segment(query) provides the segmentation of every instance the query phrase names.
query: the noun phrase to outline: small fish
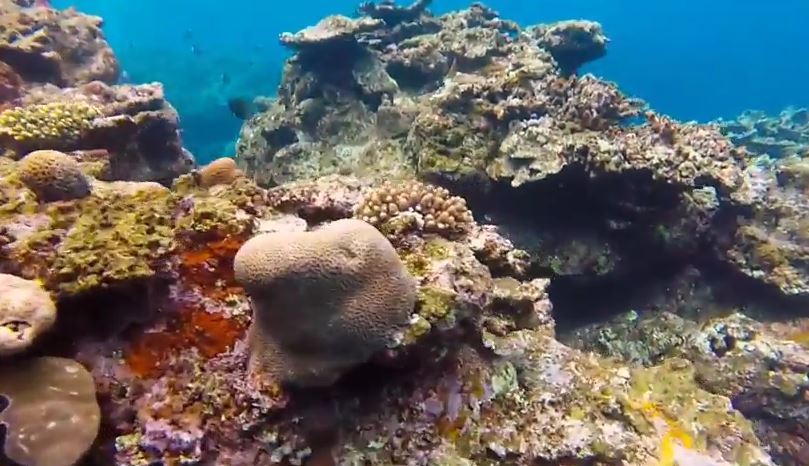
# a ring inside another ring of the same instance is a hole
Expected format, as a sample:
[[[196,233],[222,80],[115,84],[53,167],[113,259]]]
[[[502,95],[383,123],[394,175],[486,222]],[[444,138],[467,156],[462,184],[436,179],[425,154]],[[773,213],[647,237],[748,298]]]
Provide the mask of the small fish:
[[[226,86],[230,84],[231,80],[231,79],[228,73],[224,72],[221,75],[221,82],[223,86]]]
[[[184,40],[189,41],[191,41],[193,38],[193,31],[190,29],[186,29],[184,32],[183,36]]]
[[[233,115],[242,120],[246,120],[253,116],[258,110],[258,109],[255,103],[243,97],[236,97],[228,99],[228,107]]]
[[[190,48],[192,54],[196,56],[198,56],[202,54],[202,50],[195,44],[192,44]]]

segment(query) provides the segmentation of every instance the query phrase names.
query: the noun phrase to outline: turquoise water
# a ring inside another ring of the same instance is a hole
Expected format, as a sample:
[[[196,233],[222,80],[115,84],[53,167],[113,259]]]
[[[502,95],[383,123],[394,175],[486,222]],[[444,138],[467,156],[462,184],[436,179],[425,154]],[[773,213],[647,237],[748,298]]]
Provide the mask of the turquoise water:
[[[749,0],[655,2],[636,0],[494,0],[486,3],[504,16],[526,25],[563,19],[582,18],[600,21],[612,42],[607,56],[584,70],[617,82],[625,92],[641,97],[658,110],[683,120],[709,120],[719,117],[732,117],[750,107],[774,113],[789,105],[809,106],[809,43],[804,32],[809,15],[809,2],[802,0],[783,0],[767,3]],[[56,7],[72,6],[105,17],[107,34],[132,82],[161,81],[182,117],[185,141],[201,162],[230,152],[241,123],[226,108],[228,97],[274,94],[286,52],[276,41],[281,32],[299,30],[332,13],[351,14],[358,2],[350,0],[315,0],[292,2],[215,2],[211,0],[140,0],[136,1],[76,0],[55,2]],[[458,0],[435,0],[433,9],[440,12],[467,7],[469,2]]]

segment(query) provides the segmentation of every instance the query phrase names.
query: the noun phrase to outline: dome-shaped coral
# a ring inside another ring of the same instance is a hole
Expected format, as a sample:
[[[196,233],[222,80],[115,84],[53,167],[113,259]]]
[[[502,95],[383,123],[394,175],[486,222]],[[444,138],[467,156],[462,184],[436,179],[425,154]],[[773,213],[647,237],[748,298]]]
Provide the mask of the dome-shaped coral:
[[[404,222],[420,230],[438,233],[446,233],[462,231],[473,222],[472,214],[466,206],[466,201],[461,197],[453,196],[444,188],[415,181],[397,183],[386,182],[369,192],[355,211],[356,217],[379,228],[386,229],[387,224]]]
[[[35,282],[12,275],[6,274],[0,274],[0,357],[7,356],[19,353],[27,349],[39,335],[51,328],[56,318],[56,307],[49,294]]]
[[[20,361],[15,364],[0,366],[0,397],[7,401],[7,408],[0,413],[0,423],[6,427],[5,445],[0,444],[6,457],[23,466],[71,466],[77,464],[94,442],[100,426],[100,409],[96,400],[95,384],[92,375],[80,364],[70,359],[43,357],[38,359]]]
[[[80,198],[86,196],[90,193],[90,183],[82,171],[79,163],[68,155],[58,151],[48,150],[42,150],[29,153],[20,161],[18,166],[20,178],[27,187],[36,193],[37,197],[42,201],[47,202]]]
[[[227,157],[221,157],[211,162],[194,173],[200,187],[207,188],[218,185],[226,185],[231,183],[244,174],[238,167],[234,159]]]
[[[372,355],[393,341],[398,332],[404,328],[415,305],[416,287],[389,241],[372,226],[359,220],[347,219],[336,221],[312,232],[270,233],[254,237],[243,245],[234,259],[235,276],[252,299],[254,314],[250,330],[251,372],[267,375],[275,380],[307,386],[331,384],[348,369],[368,360]]]

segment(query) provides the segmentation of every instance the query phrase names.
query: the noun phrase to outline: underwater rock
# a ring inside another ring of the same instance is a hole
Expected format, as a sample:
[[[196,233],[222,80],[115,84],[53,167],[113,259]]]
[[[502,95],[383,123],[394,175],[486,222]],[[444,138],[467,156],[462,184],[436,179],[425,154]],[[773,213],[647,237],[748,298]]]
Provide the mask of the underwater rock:
[[[411,22],[417,19],[426,12],[427,7],[432,3],[432,0],[416,0],[407,6],[397,6],[393,0],[384,0],[378,3],[371,1],[362,3],[357,9],[358,13],[366,16],[384,21],[388,27],[392,27],[404,22]]]
[[[326,225],[312,232],[265,234],[249,239],[234,258],[235,277],[250,296],[254,309],[250,332],[250,371],[260,377],[305,386],[330,385],[349,369],[367,360],[375,353],[392,344],[397,333],[401,332],[415,304],[415,285],[390,244],[376,229],[359,220],[341,220]]]
[[[601,24],[592,21],[580,20],[568,20],[546,25],[539,25],[531,28],[527,31],[538,40],[539,45],[550,52],[561,68],[564,73],[575,73],[582,65],[600,58],[606,55],[606,47],[609,40],[604,34]]]
[[[139,85],[121,85],[109,86],[99,81],[94,81],[78,87],[61,89],[49,84],[31,87],[16,102],[15,107],[0,114],[0,140],[7,142],[12,156],[19,158],[32,150],[49,149],[71,152],[78,151],[99,153],[106,152],[105,168],[97,176],[107,180],[156,181],[169,185],[174,178],[191,170],[194,164],[193,158],[182,146],[179,130],[179,119],[175,110],[165,99],[162,86],[158,83]],[[15,122],[20,119],[27,122],[37,122],[34,129],[26,129]]]
[[[0,454],[23,466],[47,465],[52,466],[74,466],[83,458],[95,440],[98,434],[101,418],[93,377],[82,365],[73,360],[51,357],[42,357],[0,365],[0,397],[7,403],[0,413],[0,424],[4,425],[6,432],[5,442]]]
[[[309,48],[325,47],[329,45],[355,41],[358,34],[379,28],[383,23],[379,20],[371,18],[362,18],[354,19],[338,15],[324,18],[316,25],[302,30],[294,34],[290,33],[281,34],[280,40],[283,45],[298,50]]]
[[[20,353],[28,349],[39,336],[50,329],[56,321],[56,306],[49,295],[38,283],[8,274],[0,274],[0,358]]]
[[[13,68],[4,62],[0,61],[0,110],[4,109],[8,102],[12,101],[20,96],[24,82],[20,76],[15,72]]]
[[[120,71],[120,66],[101,29],[102,18],[82,14],[72,9],[60,10],[48,8],[24,8],[10,0],[1,0],[0,6],[0,61],[5,62],[27,81],[51,83],[62,86],[74,86],[97,80],[111,84],[117,81]]]

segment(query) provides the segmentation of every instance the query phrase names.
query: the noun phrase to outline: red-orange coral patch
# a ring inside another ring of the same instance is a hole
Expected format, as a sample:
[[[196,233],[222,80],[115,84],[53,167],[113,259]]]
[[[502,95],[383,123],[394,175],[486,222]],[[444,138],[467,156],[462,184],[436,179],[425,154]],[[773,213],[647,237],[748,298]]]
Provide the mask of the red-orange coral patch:
[[[204,358],[211,358],[226,351],[233,346],[244,333],[247,324],[241,319],[207,312],[195,309],[184,309],[173,319],[164,331],[144,333],[135,340],[126,353],[125,360],[130,369],[139,376],[152,378],[163,374],[171,365],[176,356],[181,352],[195,347]]]

